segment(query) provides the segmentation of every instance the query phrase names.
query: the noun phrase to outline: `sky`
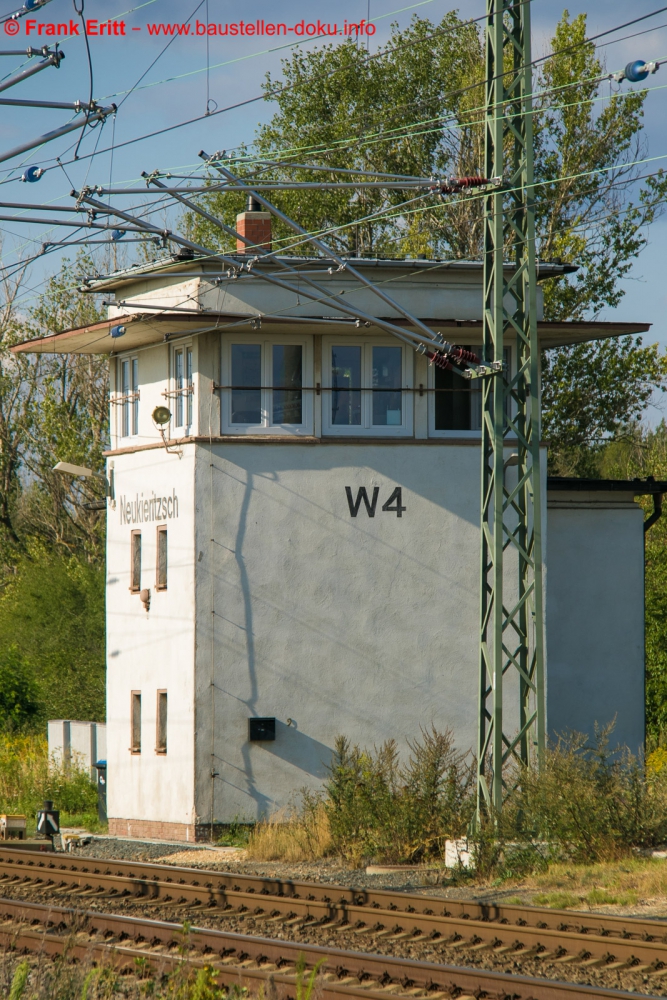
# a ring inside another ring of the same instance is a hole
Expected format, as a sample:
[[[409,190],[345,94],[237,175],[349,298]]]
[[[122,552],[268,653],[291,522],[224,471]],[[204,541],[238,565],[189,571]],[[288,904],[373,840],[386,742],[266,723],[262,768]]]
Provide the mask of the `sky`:
[[[0,164],[0,197],[2,202],[71,205],[70,191],[83,185],[140,182],[140,173],[158,168],[185,174],[197,168],[200,148],[210,152],[252,142],[257,125],[270,119],[276,105],[260,100],[226,111],[231,106],[261,95],[261,85],[267,73],[279,81],[281,60],[290,56],[299,31],[278,39],[266,35],[202,36],[158,37],[149,33],[149,25],[178,22],[224,24],[284,23],[289,29],[320,20],[327,24],[369,20],[375,29],[367,44],[372,50],[389,39],[392,21],[404,28],[415,14],[437,23],[453,7],[452,0],[423,0],[414,4],[399,0],[255,0],[147,0],[75,0],[91,27],[88,37],[93,73],[93,96],[102,105],[118,104],[117,115],[84,135],[73,163],[79,136],[77,131]],[[51,0],[42,8],[18,20],[18,34],[0,24],[0,46],[17,51],[58,41],[66,57],[58,69],[50,67],[1,94],[3,98],[68,102],[89,100],[90,77],[85,38],[68,33],[81,23],[72,0]],[[667,6],[662,13],[599,41],[604,43],[641,30],[644,34],[605,45],[600,51],[609,71],[621,70],[630,60],[666,60],[666,64],[649,82],[656,89],[648,95],[645,107],[645,155],[667,159]],[[620,320],[637,320],[654,324],[647,338],[667,348],[667,287],[663,262],[667,254],[667,213],[648,233],[649,243],[624,283],[625,296],[613,315]],[[0,155],[68,122],[69,111],[4,107],[0,127]],[[586,0],[567,4],[571,16],[586,13],[589,37],[661,8],[660,0],[637,0],[630,5],[620,0]],[[43,242],[63,237],[48,226],[1,221],[4,266],[38,251]],[[532,0],[533,58],[545,54],[564,5],[550,0]],[[30,270],[20,298],[28,307],[67,251],[61,250],[40,258]],[[35,58],[0,56],[0,80],[36,62]],[[483,16],[485,0],[468,0],[456,8],[462,18]],[[37,184],[22,183],[18,179],[30,163],[49,168]],[[109,19],[125,25],[125,34],[101,34],[100,26]],[[46,36],[48,23],[67,25],[68,36]],[[148,133],[171,128],[162,134],[133,142]],[[0,14],[12,13],[11,0],[6,0]],[[663,414],[653,407],[648,419],[653,422]],[[193,118],[200,119],[178,129],[170,127]],[[307,41],[301,47],[311,49],[319,42]],[[1,214],[16,215],[16,210],[0,209]],[[650,169],[664,165],[658,158]]]

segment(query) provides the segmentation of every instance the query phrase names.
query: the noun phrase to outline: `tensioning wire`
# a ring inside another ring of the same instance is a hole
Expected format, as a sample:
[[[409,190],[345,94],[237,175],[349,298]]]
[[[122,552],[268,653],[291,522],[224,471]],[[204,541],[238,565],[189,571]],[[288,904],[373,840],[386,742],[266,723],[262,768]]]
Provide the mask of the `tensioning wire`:
[[[198,74],[283,50],[296,47],[312,41],[323,41],[333,36],[309,36],[297,41],[261,50],[205,67],[200,68],[147,84],[141,87],[135,87],[131,89],[139,91],[190,77]],[[409,10],[432,3],[435,0],[420,0],[419,3],[397,9],[369,20],[373,22]],[[106,95],[99,100],[104,100],[125,94],[129,95],[133,91],[121,91]],[[473,21],[462,22],[460,27],[474,23]],[[179,37],[193,37],[173,35],[172,41]],[[183,23],[188,23],[194,14]],[[481,20],[487,15],[473,20]],[[456,30],[460,30],[458,25]]]
[[[438,131],[442,128],[447,128],[451,131],[458,129],[474,126],[479,123],[471,122],[465,123],[457,122],[452,117],[451,124],[439,117],[415,122],[399,127],[405,131],[401,132],[397,128],[384,135],[376,134],[380,136],[376,141],[380,142],[409,137],[413,135],[426,134],[430,131]],[[661,87],[653,87],[640,90],[621,92],[614,95],[602,95],[595,98],[589,98],[567,104],[537,108],[533,108],[527,113],[534,114],[542,113],[546,110],[557,110],[597,101],[609,100],[613,97],[620,97],[625,98],[632,94],[646,94],[655,90],[663,89]],[[537,91],[532,94],[526,95],[526,98],[539,97],[549,94],[555,93],[559,90],[601,82],[610,78],[613,74],[608,74],[595,78],[590,78],[578,81],[574,81],[545,91]],[[311,145],[302,147],[293,147],[271,153],[273,157],[307,151],[315,152],[321,155],[327,152],[336,152],[335,147],[324,148]],[[411,132],[406,130],[412,129],[422,124],[428,124],[435,121],[439,121],[443,124],[432,130],[425,130],[420,133]],[[234,162],[243,163],[248,162],[259,163],[263,162],[262,157],[255,157],[246,156],[236,158]],[[349,145],[354,141],[358,141],[354,136],[335,141],[337,145]],[[466,110],[465,114],[469,115],[485,110],[485,105]],[[364,137],[362,146],[373,145],[372,139]],[[614,40],[615,42],[624,40],[621,38]],[[100,151],[100,153],[108,151],[108,149]],[[514,116],[509,114],[508,119]],[[394,136],[390,133],[399,133]],[[95,153],[87,155],[94,156]],[[656,28],[651,30],[660,30]],[[117,148],[113,146],[108,148]],[[79,157],[82,159],[87,157]]]
[[[304,236],[300,236],[297,241],[287,244],[286,249],[292,250],[297,246],[307,242],[307,236],[324,236],[333,234],[373,220],[400,218],[404,216],[418,214],[439,209],[454,204],[465,203],[486,198],[493,192],[486,191],[465,194],[455,200],[442,201],[438,204],[412,209],[405,213],[400,211],[398,206],[392,206],[381,211],[341,225],[318,230],[310,232]],[[620,170],[646,163],[667,159],[667,153],[657,156],[640,159],[626,163],[614,165],[538,181],[534,181],[530,188],[544,187],[615,170]],[[516,186],[512,188],[502,188],[502,194],[509,194],[521,191],[522,186]],[[632,179],[628,179],[627,183],[632,183]],[[279,242],[287,243],[287,239]]]
[[[590,43],[595,39],[622,29],[622,28],[654,16],[667,10],[667,6],[650,13],[624,23],[614,28],[609,29],[594,36],[587,38],[582,41],[555,51],[546,56],[537,58],[533,60],[525,66],[520,67],[516,70],[512,69],[498,75],[495,79],[515,73],[528,66],[533,66],[552,58],[556,55],[571,51],[584,45]],[[364,62],[387,55],[393,52],[407,44],[413,45],[422,43],[437,34],[450,32],[463,29],[479,21],[486,20],[486,14],[477,18],[468,20],[459,24],[445,28],[437,29],[429,35],[415,41],[406,42],[392,48],[387,47],[367,58]],[[284,45],[260,51],[220,63],[209,68],[213,69],[228,65],[261,55],[264,55],[287,48],[292,48],[306,41],[318,40],[317,35],[309,39],[305,39],[299,42],[287,43]],[[215,114],[262,99],[268,99],[280,93],[287,87],[282,87],[241,103],[242,104],[232,106],[228,109],[219,109]],[[204,71],[200,69],[187,73],[172,77],[145,86],[151,87],[183,78]],[[479,82],[448,93],[446,97],[464,93],[470,90],[485,85],[489,81],[483,80]],[[339,71],[335,69],[330,73],[325,75],[324,80]],[[200,118],[192,119],[188,122],[182,124],[188,124],[201,118],[207,116],[200,116]],[[107,95],[107,97],[118,96],[125,92],[119,92],[116,94]],[[400,11],[395,11],[381,16],[386,17]],[[424,0],[424,2],[432,2],[432,0]],[[524,2],[532,2],[532,0],[524,0]],[[327,36],[322,36],[320,40]],[[400,8],[403,10],[408,8]],[[371,19],[374,20],[381,18]],[[414,6],[420,6],[420,4]]]
[[[443,128],[463,128],[473,126],[482,122],[460,122],[455,115],[446,116],[439,115],[433,118],[420,120],[381,132],[369,133],[362,137],[365,141],[370,136],[377,135],[382,139],[403,138],[412,134],[404,131],[421,125],[439,122],[439,127],[433,131]],[[614,73],[606,73],[596,77],[584,78],[561,85],[531,92],[521,97],[524,101],[542,98],[570,88],[588,86],[613,79]],[[352,142],[359,141],[356,135],[349,136],[335,141],[334,146],[322,148],[315,145],[291,147],[266,154],[274,158],[299,152],[307,152],[320,154],[328,152],[335,152],[337,146],[349,146]],[[610,100],[616,97],[627,97],[632,94],[644,94],[660,88],[645,88],[607,95],[601,95],[595,98],[585,98],[568,104],[536,108],[532,108],[525,114],[537,114],[545,110],[556,110],[598,100]],[[249,154],[235,159],[238,163],[250,162],[259,163],[264,161],[263,155],[253,156]],[[461,111],[464,116],[488,111],[486,104]],[[520,116],[522,111],[509,115],[505,118]],[[517,103],[506,98],[501,104]],[[656,31],[667,26],[667,23],[649,31]],[[474,86],[484,86],[484,80]],[[618,42],[626,39],[622,37],[613,41]],[[450,126],[449,122],[456,123]],[[654,60],[660,62],[664,60]]]
[[[381,143],[401,140],[446,130],[452,132],[463,129],[483,126],[483,120],[462,122],[452,118],[451,123],[439,117],[411,123],[383,133],[371,133],[365,137],[349,136],[336,141],[334,146],[323,147],[314,145],[282,149],[265,155],[274,158],[301,153],[319,156],[332,152],[338,152],[340,147],[361,149]],[[557,111],[614,99],[623,99],[636,95],[643,95],[663,89],[667,85],[660,85],[653,87],[646,87],[639,90],[620,91],[615,94],[597,96],[567,103],[533,107],[527,111],[519,111],[503,116],[507,121],[526,115],[538,115],[550,111]],[[265,160],[265,156],[255,157],[249,156],[236,158],[233,162],[241,164],[262,164]],[[439,125],[433,128],[414,131],[419,125],[440,121]],[[484,106],[464,111],[466,115],[484,111]],[[277,167],[291,167],[289,163],[278,163]],[[595,81],[583,80],[582,84]],[[568,84],[563,87],[570,87],[576,84]],[[335,172],[336,166],[330,169]],[[537,96],[542,96],[538,91]]]
[[[599,34],[591,39],[586,39],[579,43],[573,46],[566,47],[566,49],[561,50],[557,50],[558,52],[569,51],[574,48],[580,47],[582,45],[591,42],[594,38],[598,38],[604,35],[611,33],[638,21],[645,20],[647,17],[654,16],[658,13],[667,8],[663,8],[629,22],[625,22],[624,24],[608,30]],[[136,141],[140,141],[141,138],[146,138],[150,136],[144,136],[133,139],[114,147],[115,148],[120,148],[118,147],[128,145]],[[104,150],[98,151],[91,154],[86,154],[86,157],[81,157],[81,159],[100,154],[109,151],[106,149]],[[169,131],[175,128],[181,127],[181,125],[188,124],[189,122],[184,123],[161,130],[159,132]],[[543,61],[548,58],[550,58],[557,53],[553,53],[549,56],[543,57],[540,59],[532,61],[535,63]],[[465,27],[465,23],[461,25],[453,26],[450,30],[458,29]],[[220,110],[212,113],[214,114],[222,113],[225,111],[230,109],[218,109]],[[203,116],[199,116],[198,119],[194,119],[191,121],[198,120]],[[386,51],[379,54],[387,54]],[[481,85],[475,83],[475,87]],[[152,135],[159,134],[157,133],[152,133]],[[245,104],[249,102],[241,102]]]
[[[261,94],[256,96],[203,115],[199,115],[171,126],[168,126],[116,144],[114,148],[119,149],[132,144],[149,139],[206,119],[256,102],[260,100],[267,100],[271,97],[275,96],[287,88],[285,86],[278,88],[274,91],[266,94]],[[368,56],[368,60],[375,59],[413,43],[411,42],[406,42],[395,46],[391,49],[385,49],[380,52]],[[419,41],[425,41],[427,37],[432,37],[438,34],[458,30],[473,22],[471,21],[447,28],[438,29],[430,35]],[[97,156],[109,151],[109,147],[99,151]],[[335,69],[326,76],[335,75],[339,70]],[[532,0],[521,0],[520,5],[534,1]],[[86,154],[86,156],[79,157],[80,161],[93,154]],[[610,31],[620,30],[625,24],[614,29],[610,29]],[[485,19],[486,15],[481,18],[474,19],[477,20]],[[67,164],[73,161],[66,161]],[[636,20],[641,20],[645,18],[640,18]],[[654,15],[645,15],[645,17],[650,16]],[[49,159],[43,162],[49,162]]]

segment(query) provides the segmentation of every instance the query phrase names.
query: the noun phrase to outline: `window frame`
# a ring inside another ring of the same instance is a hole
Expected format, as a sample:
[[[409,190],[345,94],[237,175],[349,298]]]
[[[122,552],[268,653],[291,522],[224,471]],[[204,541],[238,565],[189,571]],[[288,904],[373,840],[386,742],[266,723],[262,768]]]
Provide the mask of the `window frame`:
[[[362,337],[325,335],[322,339],[322,388],[322,436],[379,437],[414,437],[414,394],[411,390],[414,386],[414,352],[396,338],[388,337]],[[361,402],[362,422],[358,425],[334,425],[331,419],[332,377],[331,351],[334,346],[360,346],[362,350],[361,364],[362,398]],[[401,349],[401,403],[402,421],[400,425],[372,425],[373,390],[372,385],[372,348],[389,346]]]
[[[142,559],[142,533],[140,529],[133,529],[130,534],[130,584],[129,589],[131,593],[136,594],[140,593],[141,589]],[[135,579],[135,542],[138,538],[139,560],[138,583]]]
[[[164,524],[156,526],[156,580],[155,589],[159,592],[166,592],[168,588],[168,526]],[[164,579],[164,583],[161,583],[161,576],[160,571],[161,567],[160,556],[160,535],[165,534],[165,556]]]
[[[158,689],[156,693],[156,738],[155,753],[162,756],[167,755],[168,744],[167,740],[168,718],[168,693],[167,689]],[[162,725],[163,720],[161,710],[162,698],[164,698],[164,725]]]
[[[130,721],[130,752],[134,755],[140,755],[142,747],[142,699],[140,690],[131,690]],[[138,741],[136,738],[138,733]]]
[[[314,374],[312,337],[297,335],[264,336],[260,335],[224,335],[221,356],[221,428],[222,434],[241,435],[272,435],[309,436],[313,434],[313,393],[312,389]],[[261,402],[262,422],[258,424],[231,424],[232,387],[232,344],[258,344],[262,347],[261,360]],[[275,424],[271,422],[273,383],[273,345],[284,346],[298,345],[302,347],[302,388],[302,424]]]
[[[140,395],[138,365],[139,360],[138,355],[127,354],[117,358],[116,381],[116,391],[112,400],[118,407],[118,415],[117,432],[119,440],[125,440],[138,436],[139,430],[139,411]],[[124,365],[128,366],[129,379],[126,392],[124,380]],[[127,425],[127,433],[124,432]]]
[[[428,434],[429,438],[441,438],[471,440],[481,439],[482,427],[474,430],[461,430],[449,429],[443,430],[435,428],[435,379],[436,367],[429,363],[427,371]],[[504,352],[507,369],[507,377],[512,378],[514,373],[512,366],[514,354],[512,347],[505,347]],[[460,345],[473,351],[479,356],[482,346],[478,344]],[[479,380],[480,394],[483,381]]]
[[[191,432],[194,413],[193,397],[194,399],[193,358],[194,349],[192,342],[182,342],[173,346],[171,354],[171,372],[169,396],[171,402],[172,418],[171,422],[174,429],[182,429],[185,435]],[[180,353],[182,361],[182,373],[181,378],[183,385],[179,387],[177,371],[177,357]]]

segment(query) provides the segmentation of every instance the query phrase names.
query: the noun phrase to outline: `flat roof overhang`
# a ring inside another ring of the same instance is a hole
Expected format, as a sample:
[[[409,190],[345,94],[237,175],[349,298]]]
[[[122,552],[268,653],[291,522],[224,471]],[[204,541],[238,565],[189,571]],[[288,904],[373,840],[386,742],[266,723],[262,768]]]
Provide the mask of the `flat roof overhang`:
[[[620,492],[637,496],[655,495],[667,493],[667,482],[648,478],[644,480],[637,478],[630,480],[593,479],[587,478],[565,477],[547,477],[547,491],[572,492]]]
[[[341,317],[340,324],[329,318],[324,322],[316,316],[270,318],[254,315],[194,311],[190,314],[166,310],[158,314],[135,312],[89,325],[26,341],[10,348],[13,353],[52,354],[117,354],[157,345],[175,339],[207,332],[235,332],[239,334],[254,332],[253,325],[261,318],[261,329],[268,334],[297,330],[301,333],[332,333],[336,335],[354,335],[358,330],[353,322]],[[591,321],[555,322],[541,321],[537,323],[540,345],[544,348],[553,348],[615,337],[645,333],[650,329],[651,323],[631,323]],[[428,326],[442,333],[452,344],[482,343],[482,320],[422,319]],[[120,326],[127,328],[121,337],[111,337],[111,329]],[[394,325],[410,329],[407,321],[386,317]],[[378,327],[376,332],[389,335]],[[367,327],[362,329],[367,336]]]

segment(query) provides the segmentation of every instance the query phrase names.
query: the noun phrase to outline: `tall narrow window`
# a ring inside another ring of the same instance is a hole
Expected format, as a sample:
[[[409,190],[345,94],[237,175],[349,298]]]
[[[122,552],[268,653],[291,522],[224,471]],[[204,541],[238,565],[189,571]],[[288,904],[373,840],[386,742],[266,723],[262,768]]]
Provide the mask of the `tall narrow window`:
[[[372,424],[376,426],[400,426],[402,422],[402,395],[401,388],[402,360],[403,348],[396,346],[372,346]]]
[[[138,358],[124,359],[120,362],[120,374],[119,381],[120,385],[121,427],[121,436],[125,437],[138,434],[139,404],[139,389]]]
[[[132,434],[137,436],[138,432],[139,412],[139,386],[138,363],[138,359],[134,358],[131,362],[131,382],[132,400],[131,404],[132,410]]]
[[[261,344],[232,344],[231,349],[231,373],[233,389],[231,395],[231,424],[262,424],[261,389]]]
[[[141,692],[137,691],[131,691],[131,744],[130,748],[132,753],[141,753]]]
[[[362,384],[361,363],[362,346],[352,345],[334,345],[332,349],[332,381],[331,404],[331,421],[333,425],[356,426],[361,425],[361,388]]]
[[[183,392],[184,386],[184,361],[183,350],[176,350],[174,353],[174,376],[176,393],[175,404],[175,424],[178,428],[183,426],[184,404]]]
[[[130,590],[138,593],[141,589],[141,531],[132,531],[131,536],[131,556],[130,579]]]
[[[167,690],[159,690],[157,693],[157,720],[156,743],[156,752],[160,754],[166,754],[167,750]]]
[[[272,423],[277,424],[302,424],[302,376],[303,368],[302,361],[303,349],[301,345],[285,345],[273,344],[273,386],[278,387],[273,389],[273,406]]]
[[[166,526],[159,526],[157,529],[157,568],[156,589],[162,591],[167,590],[167,530]]]
[[[122,361],[120,366],[121,370],[121,395],[122,399],[121,408],[121,433],[124,438],[130,435],[130,402],[129,398],[130,392],[130,359]]]
[[[193,381],[192,358],[192,348],[186,348],[186,386],[187,390],[186,399],[186,422],[188,427],[192,426],[193,412]]]

